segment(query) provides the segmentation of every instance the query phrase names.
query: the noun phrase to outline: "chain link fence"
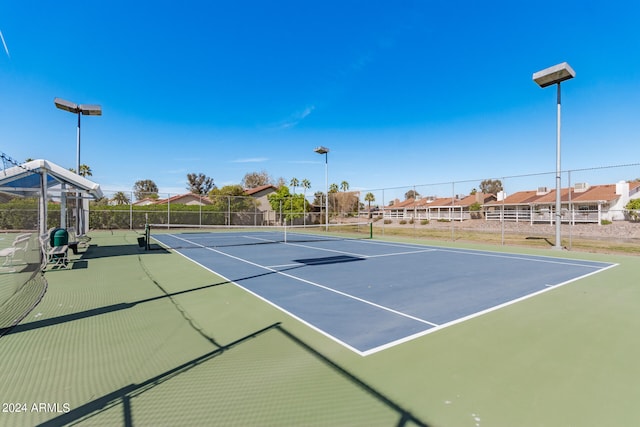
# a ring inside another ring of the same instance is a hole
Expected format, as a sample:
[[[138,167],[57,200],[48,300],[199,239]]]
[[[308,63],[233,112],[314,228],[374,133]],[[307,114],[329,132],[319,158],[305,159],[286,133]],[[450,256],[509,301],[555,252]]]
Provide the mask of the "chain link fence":
[[[503,244],[552,245],[555,239],[554,228],[558,213],[556,209],[556,172],[544,172],[514,176],[504,176],[367,190],[361,191],[359,216],[373,220],[377,235],[401,235],[416,238],[424,237],[445,240],[470,240]],[[590,246],[597,248],[632,245],[631,252],[640,251],[640,227],[638,209],[630,207],[630,202],[640,198],[640,163],[626,165],[608,166],[562,171],[561,176],[561,200],[559,213],[563,243],[566,248],[572,248],[578,240],[591,240]]]

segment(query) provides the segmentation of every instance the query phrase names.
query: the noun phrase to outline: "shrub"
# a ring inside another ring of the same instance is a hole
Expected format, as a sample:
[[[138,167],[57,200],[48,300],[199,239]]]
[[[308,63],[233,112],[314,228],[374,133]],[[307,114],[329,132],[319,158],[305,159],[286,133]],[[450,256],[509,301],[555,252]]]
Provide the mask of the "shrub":
[[[612,224],[612,221],[604,219],[601,220],[601,225],[608,225]]]
[[[429,220],[428,219],[424,219],[420,221],[420,223],[421,225],[425,225],[429,224]]]
[[[385,219],[384,222],[384,224],[391,224],[392,222],[393,221],[389,219]]]
[[[408,222],[405,220],[401,220],[400,219],[399,224],[404,225]]]

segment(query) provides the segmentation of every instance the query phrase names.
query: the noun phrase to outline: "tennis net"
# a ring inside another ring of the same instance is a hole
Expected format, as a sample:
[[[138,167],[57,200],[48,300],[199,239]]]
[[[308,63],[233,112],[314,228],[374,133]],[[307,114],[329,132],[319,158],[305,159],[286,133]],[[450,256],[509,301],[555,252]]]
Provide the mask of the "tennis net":
[[[164,247],[179,249],[206,247],[217,247],[282,243],[368,239],[372,238],[372,232],[373,228],[371,223],[346,223],[342,224],[323,224],[280,226],[232,226],[204,225],[200,226],[173,224],[149,224],[147,228],[149,234],[148,241],[160,243]]]

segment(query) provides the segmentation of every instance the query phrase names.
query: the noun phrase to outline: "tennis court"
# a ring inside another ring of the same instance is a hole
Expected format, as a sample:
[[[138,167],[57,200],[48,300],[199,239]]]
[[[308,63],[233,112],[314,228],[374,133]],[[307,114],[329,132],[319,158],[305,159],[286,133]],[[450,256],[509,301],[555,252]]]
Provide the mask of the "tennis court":
[[[238,230],[178,233],[174,232],[154,233],[153,238],[164,247],[173,249],[190,260],[234,283],[360,355],[366,356],[424,335],[616,266],[612,263],[487,251],[449,248],[361,239],[335,237],[312,233],[290,233],[282,238],[272,230]]]

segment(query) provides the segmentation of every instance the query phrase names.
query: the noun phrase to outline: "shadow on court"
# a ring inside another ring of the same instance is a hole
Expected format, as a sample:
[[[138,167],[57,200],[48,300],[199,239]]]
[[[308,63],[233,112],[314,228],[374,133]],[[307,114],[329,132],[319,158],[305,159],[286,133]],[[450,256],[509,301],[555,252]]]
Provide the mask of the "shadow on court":
[[[325,265],[332,264],[349,262],[358,261],[363,261],[364,258],[354,256],[342,255],[340,256],[322,257],[303,259],[297,259],[292,261],[307,265]]]
[[[80,312],[70,314],[48,319],[21,324],[15,326],[7,331],[5,335],[14,334],[69,322],[120,311],[132,308],[138,305],[202,290],[218,286],[227,284],[232,282],[224,281],[226,282],[215,283],[207,285],[176,292],[148,298],[132,302],[120,303],[96,308]]]
[[[529,236],[525,238],[527,239],[525,240],[543,240],[550,246],[554,246],[554,243],[549,240],[549,239],[545,237]]]
[[[39,426],[54,426],[70,424],[100,417],[105,411],[121,411],[121,415],[111,412],[111,419],[117,417],[121,419],[124,426],[134,426],[134,419],[145,423],[144,414],[149,408],[144,408],[144,402],[150,405],[149,401],[152,397],[148,396],[132,405],[131,401],[159,386],[174,380],[180,382],[179,377],[198,367],[202,369],[216,369],[217,359],[224,354],[233,359],[234,350],[261,336],[277,334],[301,353],[301,357],[310,356],[315,362],[320,362],[319,369],[327,369],[339,378],[345,379],[361,398],[373,399],[390,412],[390,418],[395,419],[393,424],[397,426],[429,426],[390,398],[326,356],[277,322],[255,331],[232,342],[168,370],[137,384],[130,384],[95,399],[41,424]],[[261,421],[258,408],[254,420],[245,412],[229,416],[229,412],[233,413],[234,409],[225,404],[227,410],[224,418],[216,421],[223,422],[230,419],[244,423],[248,421],[250,425],[259,425]],[[291,421],[296,424],[307,424],[315,422],[304,410],[291,415]],[[360,408],[355,407],[347,422],[367,418],[368,414]],[[204,412],[200,418],[197,414],[190,413],[183,415],[190,420],[198,419],[203,422],[212,423],[210,416]],[[332,408],[314,408],[330,414]],[[250,402],[260,409],[264,402]],[[278,405],[287,405],[287,401],[275,400]],[[259,387],[259,384],[250,384],[249,387]],[[269,401],[269,396],[264,396],[265,401]],[[286,383],[286,387],[290,388],[291,384]],[[216,384],[210,385],[215,390]],[[181,407],[175,410],[180,413]],[[272,381],[279,381],[276,377]]]
[[[142,299],[136,301],[119,303],[56,317],[22,324],[0,330],[0,336],[14,334],[56,325],[101,315],[120,311],[130,309],[139,305],[163,299],[171,299],[174,297],[215,287],[228,284],[239,283],[243,281],[271,275],[279,273],[275,271],[269,271],[260,274],[232,279],[233,280],[219,282],[171,293],[167,292],[152,275],[150,271],[141,265],[142,268],[150,279],[163,293],[163,295]],[[301,263],[300,266],[289,267],[280,271],[292,270],[306,265]],[[135,253],[140,256],[140,251]],[[108,247],[108,248],[119,247],[119,246]],[[334,258],[342,258],[340,257],[331,257]]]

